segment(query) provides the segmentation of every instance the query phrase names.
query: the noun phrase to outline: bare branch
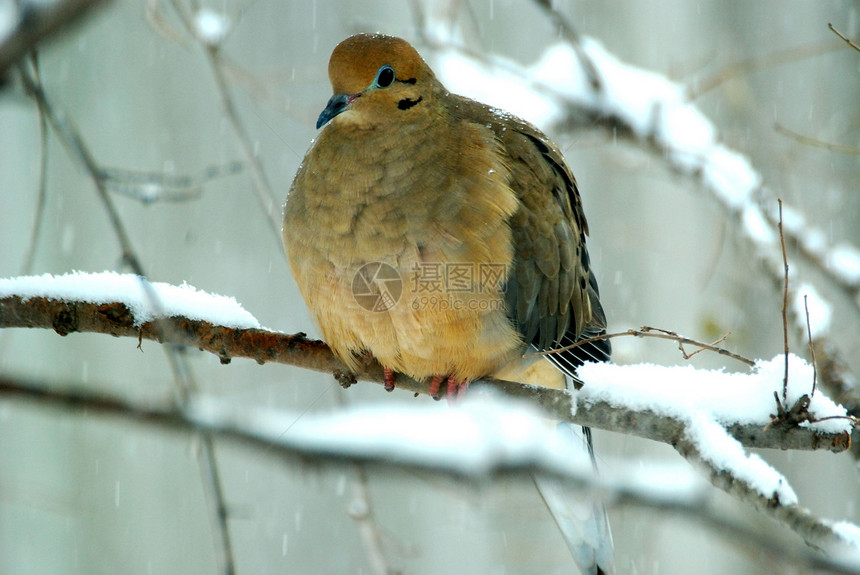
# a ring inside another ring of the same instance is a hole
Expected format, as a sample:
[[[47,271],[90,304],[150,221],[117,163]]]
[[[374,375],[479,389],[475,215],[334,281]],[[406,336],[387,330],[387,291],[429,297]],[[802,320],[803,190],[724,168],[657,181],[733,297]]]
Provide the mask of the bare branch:
[[[851,154],[860,154],[860,148],[856,147],[830,143],[807,136],[801,134],[787,128],[776,122],[774,129],[779,133],[790,137],[806,145],[825,149],[833,152]]]
[[[703,350],[708,350],[732,358],[749,366],[755,366],[754,361],[723,348],[717,347],[716,344],[725,340],[728,334],[723,336],[713,343],[709,344],[684,337],[671,331],[643,325],[639,330],[630,329],[626,331],[600,335],[582,339],[570,345],[560,348],[539,352],[533,352],[527,353],[522,357],[542,356],[566,351],[594,341],[626,336],[647,337],[677,341],[685,360],[689,358]],[[684,344],[697,346],[701,348],[690,354],[686,353],[683,347]]]
[[[209,64],[216,84],[222,107],[238,139],[245,158],[244,162],[250,169],[258,202],[266,217],[280,250],[281,241],[280,232],[281,223],[280,202],[276,200],[270,184],[245,125],[240,118],[236,104],[229,88],[221,54],[221,45],[206,42],[196,34],[193,21],[194,15],[188,13],[179,0],[170,0],[190,36],[201,46]]]
[[[829,29],[837,35],[841,39],[846,42],[849,46],[858,51],[860,51],[860,46],[859,46],[851,40],[836,29],[832,23],[828,23]]]
[[[789,292],[789,267],[786,250],[785,237],[783,230],[783,208],[782,199],[778,197],[779,216],[778,228],[783,260],[784,272],[783,294],[781,314],[782,312],[783,340],[784,347],[785,369],[781,408],[787,404],[787,398],[789,367],[789,347],[788,332],[789,332],[787,315]]]
[[[694,100],[730,80],[748,75],[761,70],[792,63],[831,52],[835,50],[831,42],[788,47],[790,48],[773,52],[766,55],[742,60],[728,65],[702,80],[691,82],[687,89],[688,99]]]
[[[348,514],[357,524],[359,533],[374,575],[388,575],[394,572],[390,565],[383,548],[383,539],[380,526],[376,519],[372,501],[366,467],[363,462],[355,462],[353,466],[353,498],[349,505]],[[344,394],[335,394],[336,404],[343,409],[347,407],[347,401]]]
[[[812,389],[809,396],[813,396],[816,390],[817,380],[817,370],[815,356],[815,347],[813,344],[813,340],[809,316],[808,299],[808,294],[804,294],[804,308],[805,312],[808,342],[808,346],[810,351],[811,361],[813,368],[813,382]]]
[[[23,273],[28,274],[32,271],[39,241],[43,228],[47,196],[48,160],[49,147],[48,142],[48,124],[44,110],[38,106],[40,145],[40,162],[38,192],[38,196],[35,216],[27,253],[24,260]],[[39,73],[39,64],[38,53],[34,49],[31,53],[30,60],[33,72],[33,81],[41,87],[41,79]]]

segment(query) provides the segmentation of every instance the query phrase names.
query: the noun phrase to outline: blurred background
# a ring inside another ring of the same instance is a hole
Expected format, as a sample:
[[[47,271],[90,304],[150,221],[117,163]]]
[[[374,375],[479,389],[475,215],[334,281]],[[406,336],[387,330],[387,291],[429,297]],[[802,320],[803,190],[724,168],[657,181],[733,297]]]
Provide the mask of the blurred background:
[[[270,329],[317,334],[288,270],[277,230],[271,229],[297,168],[316,133],[314,122],[330,96],[327,60],[337,42],[358,31],[378,31],[410,39],[433,66],[434,50],[421,42],[423,21],[449,27],[471,49],[529,66],[561,36],[539,3],[524,0],[369,2],[307,0],[203,3],[229,22],[217,70],[182,20],[195,6],[182,2],[121,0],[96,10],[78,26],[38,49],[40,75],[48,99],[76,126],[100,167],[138,172],[148,179],[189,177],[202,191],[186,201],[142,202],[115,192],[115,202],[149,278],[232,296]],[[771,190],[834,241],[860,245],[860,156],[808,144],[775,128],[775,124],[823,142],[860,147],[860,56],[828,30],[828,22],[852,38],[860,39],[860,3],[849,1],[610,0],[602,2],[564,0],[552,4],[583,35],[595,38],[620,59],[689,86],[698,108],[716,124],[726,145],[747,156]],[[0,398],[0,573],[134,574],[213,573],[218,569],[209,511],[196,459],[200,447],[187,436],[91,416],[72,415]],[[579,183],[591,231],[589,247],[612,332],[649,324],[709,342],[731,331],[725,346],[750,358],[770,358],[782,351],[781,297],[726,212],[697,179],[679,174],[645,144],[617,137],[599,126],[540,126],[560,145]],[[430,476],[370,468],[367,481],[389,564],[401,573],[572,573],[575,567],[530,480],[475,486]],[[92,180],[51,134],[43,143],[37,106],[14,81],[0,92],[0,276],[127,269]],[[353,469],[297,465],[218,443],[238,573],[371,573],[350,507],[355,479]],[[159,345],[90,334],[57,335],[43,330],[0,331],[0,372],[110,393],[145,402],[170,398],[174,380]],[[754,548],[739,546],[690,520],[649,510],[611,507],[618,573],[774,573],[773,558]],[[351,402],[430,402],[365,383],[344,391],[326,374],[239,359],[223,367],[215,356],[189,351],[191,365],[203,391],[242,405],[313,411],[338,409],[337,394]],[[860,522],[858,473],[848,454],[762,452],[762,456],[787,475],[802,504],[821,517]],[[790,250],[789,258],[799,278],[813,283],[834,307],[832,335],[856,373],[860,370],[858,306]],[[598,430],[598,457],[625,457],[647,466],[680,458],[670,447]],[[673,342],[615,339],[616,363],[686,364]],[[796,536],[715,489],[715,504],[777,537],[804,546]],[[234,122],[237,118],[276,200],[262,206]],[[703,352],[690,361],[698,367],[744,369],[720,356]],[[43,212],[38,208],[43,156],[46,160]],[[235,119],[224,112],[224,93],[236,107]],[[802,570],[778,564],[778,573]],[[792,340],[801,355],[806,342]],[[213,167],[226,174],[209,179]]]

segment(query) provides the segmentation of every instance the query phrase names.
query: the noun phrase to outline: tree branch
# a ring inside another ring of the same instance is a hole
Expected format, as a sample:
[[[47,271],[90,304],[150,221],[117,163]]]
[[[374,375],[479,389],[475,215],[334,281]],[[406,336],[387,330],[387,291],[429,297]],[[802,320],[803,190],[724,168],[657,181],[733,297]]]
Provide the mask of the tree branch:
[[[260,329],[235,329],[183,317],[164,318],[138,324],[129,309],[122,303],[95,304],[77,301],[61,301],[35,297],[26,300],[15,296],[0,299],[0,328],[20,327],[52,329],[62,336],[77,332],[93,332],[188,346],[215,354],[226,364],[234,357],[251,358],[259,363],[276,362],[332,374],[345,386],[352,384],[356,378],[381,384],[385,381],[382,368],[376,361],[369,361],[362,372],[354,375],[333,354],[324,342],[307,339],[303,333],[291,335]],[[576,394],[504,381],[487,379],[474,382],[473,387],[489,386],[509,396],[524,399],[540,406],[553,418],[581,425],[614,431],[676,445],[684,438],[685,421],[645,411],[625,410],[600,401],[588,403]],[[806,427],[788,426],[771,426],[765,429],[763,424],[729,425],[728,432],[746,447],[809,450],[827,449],[836,453],[848,449],[852,441],[848,433],[830,433]],[[429,394],[429,385],[397,373],[395,383],[398,388],[420,394]]]

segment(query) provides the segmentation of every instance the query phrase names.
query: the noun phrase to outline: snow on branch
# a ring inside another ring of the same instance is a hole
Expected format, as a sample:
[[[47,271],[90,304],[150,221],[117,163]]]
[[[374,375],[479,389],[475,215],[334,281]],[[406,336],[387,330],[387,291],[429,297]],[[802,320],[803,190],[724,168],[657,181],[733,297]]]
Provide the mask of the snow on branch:
[[[139,276],[108,271],[100,273],[74,272],[58,276],[47,274],[6,279],[0,279],[0,298],[14,295],[26,300],[34,298],[95,304],[109,304],[120,301],[127,307],[136,327],[160,317],[182,316],[192,320],[200,320],[230,328],[260,328],[260,323],[233,298],[203,292],[185,283],[180,286],[157,282],[149,282]]]
[[[829,546],[838,539],[831,529],[797,505],[795,495],[783,477],[758,457],[745,454],[743,446],[842,451],[849,446],[852,421],[844,416],[845,411],[818,392],[809,402],[807,420],[801,426],[793,422],[771,423],[769,396],[782,385],[779,357],[769,362],[759,362],[751,374],[730,374],[684,367],[589,365],[580,370],[586,386],[575,394],[500,381],[474,382],[473,393],[489,388],[540,407],[557,419],[662,441],[674,446],[683,455],[710,467],[712,482],[792,526],[810,545]],[[196,347],[217,354],[225,364],[235,356],[285,363],[334,374],[345,386],[354,383],[356,377],[383,383],[382,366],[370,362],[363,374],[350,374],[323,342],[307,340],[303,334],[288,335],[266,330],[232,298],[212,295],[192,287],[152,283],[139,276],[108,273],[95,274],[75,273],[57,277],[46,275],[0,280],[0,327],[24,327],[52,329],[63,336],[81,330]],[[793,358],[789,400],[804,393],[810,382],[811,367],[798,358]],[[256,412],[230,424],[252,433],[270,420]],[[397,386],[427,395],[428,385],[398,375]],[[192,416],[201,405],[193,394],[188,400],[195,402],[183,416]],[[410,450],[428,447],[425,441],[410,442]],[[285,429],[281,418],[270,425]],[[468,432],[456,440],[474,440]],[[436,425],[437,429],[448,429],[447,421]],[[315,444],[325,455],[329,447]],[[381,457],[366,452],[362,457]],[[373,444],[361,449],[378,449]],[[471,459],[464,467],[476,465]]]
[[[159,297],[158,306],[169,312],[155,318],[140,283],[145,280],[136,275],[75,273],[62,276],[31,276],[0,280],[0,328],[21,327],[52,329],[61,335],[77,332],[95,332],[184,345],[217,354],[225,364],[235,357],[252,358],[259,363],[272,362],[288,364],[333,374],[346,386],[359,379],[383,383],[382,367],[369,361],[363,373],[352,375],[323,342],[308,340],[302,334],[290,335],[259,328],[260,323],[231,298],[215,296],[186,285],[150,284]],[[727,426],[734,437],[747,447],[845,450],[850,444],[850,420],[834,419],[806,426],[769,426],[768,394],[782,385],[780,377],[763,376],[761,371],[746,375],[696,370],[690,367],[620,366],[594,364],[582,371],[588,390],[577,394],[501,381],[474,382],[475,388],[485,384],[539,405],[557,419],[675,444],[683,437],[687,423],[683,416],[692,406],[683,405],[692,398],[725,409],[713,416]],[[844,417],[846,412],[818,393],[809,408],[812,418]],[[428,385],[398,374],[395,385],[399,388],[427,395]],[[791,377],[798,395],[806,392],[804,376]],[[751,389],[757,389],[758,400],[747,399]],[[661,392],[653,381],[666,382]],[[805,364],[797,359],[798,370]],[[733,387],[728,381],[740,382]]]
[[[319,415],[261,408],[238,408],[232,403],[209,397],[193,397],[184,410],[174,405],[146,406],[90,391],[75,391],[73,386],[46,387],[0,375],[0,395],[54,408],[127,419],[180,431],[203,433],[242,444],[270,456],[332,464],[369,464],[451,476],[463,480],[479,482],[502,476],[528,476],[539,474],[564,480],[565,485],[595,491],[610,504],[649,507],[681,514],[706,524],[722,536],[768,551],[781,561],[827,569],[836,573],[860,573],[860,538],[854,537],[860,528],[847,522],[833,523],[815,518],[797,505],[779,507],[782,513],[793,520],[793,528],[812,545],[832,551],[839,561],[815,553],[810,549],[777,541],[717,511],[702,480],[688,468],[670,464],[642,466],[636,463],[635,473],[626,462],[605,461],[601,476],[594,475],[588,455],[547,425],[543,414],[529,404],[486,393],[466,400],[453,409],[437,405],[353,407],[337,413]]]

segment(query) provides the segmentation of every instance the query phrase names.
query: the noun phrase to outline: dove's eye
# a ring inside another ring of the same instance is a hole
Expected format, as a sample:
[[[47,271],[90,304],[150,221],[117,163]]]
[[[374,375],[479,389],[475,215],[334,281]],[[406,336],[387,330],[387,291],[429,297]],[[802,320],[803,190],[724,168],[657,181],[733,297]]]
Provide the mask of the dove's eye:
[[[378,70],[373,86],[377,88],[387,88],[395,81],[395,73],[392,67],[385,65]]]

